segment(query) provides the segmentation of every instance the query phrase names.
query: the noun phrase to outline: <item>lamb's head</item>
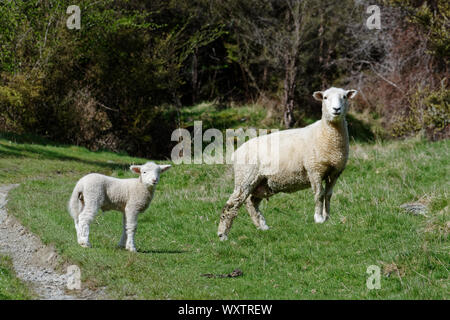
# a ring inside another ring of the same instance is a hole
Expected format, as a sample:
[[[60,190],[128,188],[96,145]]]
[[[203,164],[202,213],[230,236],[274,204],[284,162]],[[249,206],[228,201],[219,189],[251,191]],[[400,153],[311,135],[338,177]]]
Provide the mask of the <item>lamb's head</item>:
[[[161,173],[167,171],[172,165],[159,165],[152,162],[148,162],[143,165],[133,165],[129,167],[131,171],[140,175],[139,179],[145,186],[149,188],[157,185],[159,181]]]
[[[346,90],[339,88],[332,87],[324,91],[320,91],[314,92],[313,97],[317,100],[322,102],[322,115],[326,120],[331,122],[335,122],[339,121],[344,118],[348,109],[348,101],[356,95],[357,91],[355,90]]]

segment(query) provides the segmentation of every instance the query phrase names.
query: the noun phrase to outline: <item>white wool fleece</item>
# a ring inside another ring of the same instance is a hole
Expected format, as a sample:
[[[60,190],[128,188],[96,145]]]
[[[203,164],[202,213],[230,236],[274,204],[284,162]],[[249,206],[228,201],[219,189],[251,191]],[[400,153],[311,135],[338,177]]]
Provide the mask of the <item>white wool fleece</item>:
[[[143,165],[134,165],[130,166],[130,170],[140,175],[138,178],[126,179],[120,179],[95,173],[89,174],[81,178],[77,183],[74,189],[68,205],[70,214],[74,220],[78,242],[82,247],[90,247],[89,238],[89,226],[99,209],[103,211],[115,210],[123,212],[123,231],[119,246],[124,247],[130,251],[136,251],[134,243],[134,238],[137,226],[137,215],[147,209],[153,197],[161,173],[169,169],[171,165],[159,165],[152,162],[148,162]]]
[[[233,221],[237,214],[239,208],[244,202],[252,220],[256,227],[263,230],[268,230],[264,217],[258,208],[262,198],[268,198],[279,192],[293,192],[311,187],[315,197],[315,222],[322,223],[328,219],[330,210],[330,201],[334,185],[347,164],[349,149],[349,141],[347,123],[345,118],[348,108],[349,100],[357,94],[356,90],[346,90],[334,87],[324,91],[315,92],[313,95],[316,100],[322,101],[322,119],[304,128],[286,130],[254,138],[248,141],[238,148],[233,155],[235,178],[235,187],[221,214],[218,230],[218,235],[222,240],[226,240]],[[273,148],[276,141],[277,149]],[[321,184],[325,181],[325,187]]]

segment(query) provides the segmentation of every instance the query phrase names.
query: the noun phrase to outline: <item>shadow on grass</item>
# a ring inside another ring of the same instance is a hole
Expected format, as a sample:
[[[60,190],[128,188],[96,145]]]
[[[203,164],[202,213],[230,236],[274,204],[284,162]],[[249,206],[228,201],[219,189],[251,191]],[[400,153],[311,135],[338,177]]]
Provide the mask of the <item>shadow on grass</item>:
[[[160,249],[156,249],[154,250],[137,250],[138,253],[149,254],[176,254],[187,253],[191,251],[183,250],[176,250]]]
[[[107,168],[111,170],[127,169],[129,164],[107,163],[109,162],[94,160],[89,160],[77,157],[70,156],[57,152],[46,150],[40,150],[29,148],[24,149],[12,146],[2,145],[3,150],[0,150],[2,157],[20,157],[18,158],[27,157],[22,153],[33,153],[37,155],[36,159],[43,159],[65,161],[72,161],[81,162],[85,164]]]
[[[349,134],[351,142],[353,140],[359,142],[373,142],[375,139],[375,135],[372,131],[369,124],[357,119],[353,116],[349,114],[347,114],[346,118],[347,118]]]
[[[27,157],[27,154],[34,154],[37,159],[44,159],[66,161],[74,161],[96,166],[107,168],[111,170],[123,169],[127,169],[129,164],[111,163],[104,161],[84,159],[80,157],[71,156],[63,153],[49,150],[44,148],[46,145],[59,147],[62,148],[67,148],[72,147],[67,145],[60,145],[52,143],[47,143],[48,141],[43,138],[36,137],[28,135],[18,135],[1,133],[0,138],[4,138],[19,144],[37,143],[34,145],[20,147],[4,144],[0,145],[0,155],[3,157],[13,157],[18,158]],[[103,153],[106,150],[102,150]]]
[[[48,145],[58,147],[64,147],[64,146],[37,135],[31,134],[19,134],[8,132],[0,132],[0,138],[4,139],[20,144],[31,144]]]

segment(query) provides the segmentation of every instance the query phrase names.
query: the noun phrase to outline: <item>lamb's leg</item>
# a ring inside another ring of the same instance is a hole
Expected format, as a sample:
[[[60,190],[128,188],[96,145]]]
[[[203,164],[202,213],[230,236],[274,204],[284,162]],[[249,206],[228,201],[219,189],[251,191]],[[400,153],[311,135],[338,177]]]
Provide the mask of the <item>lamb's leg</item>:
[[[322,179],[319,174],[314,174],[310,176],[310,181],[312,189],[314,193],[315,205],[315,210],[314,219],[316,223],[321,223],[325,222],[325,218],[322,214],[323,208],[324,203],[325,191],[322,184]]]
[[[118,245],[119,248],[125,248],[127,239],[126,224],[126,216],[127,215],[123,214],[123,226],[122,235]]]
[[[135,244],[134,241],[135,235],[137,228],[137,217],[138,213],[137,211],[132,209],[133,208],[127,208],[125,209],[126,221],[126,237],[127,235],[126,243],[126,247],[125,245],[126,250],[133,252],[136,252]]]
[[[268,230],[269,228],[266,223],[264,216],[262,214],[259,209],[259,206],[262,200],[261,198],[258,198],[252,195],[251,195],[247,198],[246,203],[246,207],[249,214],[253,222],[258,229],[263,230]]]
[[[330,175],[326,180],[325,185],[325,202],[322,215],[326,221],[330,216],[330,203],[333,192],[333,189],[337,181],[340,174],[341,173],[337,173],[337,174]]]
[[[93,220],[97,211],[98,210],[92,209],[90,209],[86,206],[79,216],[78,219],[77,236],[79,245],[83,247],[91,247],[91,245],[89,241],[89,234],[90,224]]]

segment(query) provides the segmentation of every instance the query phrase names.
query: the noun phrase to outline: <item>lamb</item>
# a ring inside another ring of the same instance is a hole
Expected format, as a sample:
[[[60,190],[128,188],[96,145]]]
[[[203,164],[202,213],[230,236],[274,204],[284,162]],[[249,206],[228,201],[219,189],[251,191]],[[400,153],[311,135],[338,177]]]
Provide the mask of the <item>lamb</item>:
[[[235,178],[235,185],[234,190],[225,205],[221,214],[217,234],[221,240],[226,240],[234,219],[237,215],[241,205],[245,202],[247,210],[253,222],[258,229],[264,230],[268,229],[265,219],[259,209],[259,205],[262,200],[280,192],[293,192],[311,187],[314,193],[315,205],[314,219],[316,223],[324,223],[329,217],[332,192],[338,178],[345,168],[349,152],[349,141],[347,125],[345,117],[350,99],[356,95],[357,91],[332,87],[325,91],[314,92],[313,97],[317,100],[322,102],[322,118],[316,122],[306,127],[281,131],[254,138],[241,145],[233,154],[233,162]],[[278,152],[274,152],[269,140],[277,141]],[[275,162],[277,170],[267,170]]]
[[[83,247],[91,247],[89,240],[89,227],[99,209],[103,211],[114,210],[123,212],[123,230],[121,238],[118,246],[132,252],[136,252],[134,241],[135,234],[137,227],[137,215],[147,209],[153,197],[161,173],[169,169],[172,165],[158,165],[152,162],[148,162],[143,165],[131,165],[130,170],[135,173],[139,174],[139,178],[125,179],[119,179],[95,173],[88,174],[80,179],[77,183],[74,189],[68,205],[69,212],[74,220],[77,236],[78,243]]]

